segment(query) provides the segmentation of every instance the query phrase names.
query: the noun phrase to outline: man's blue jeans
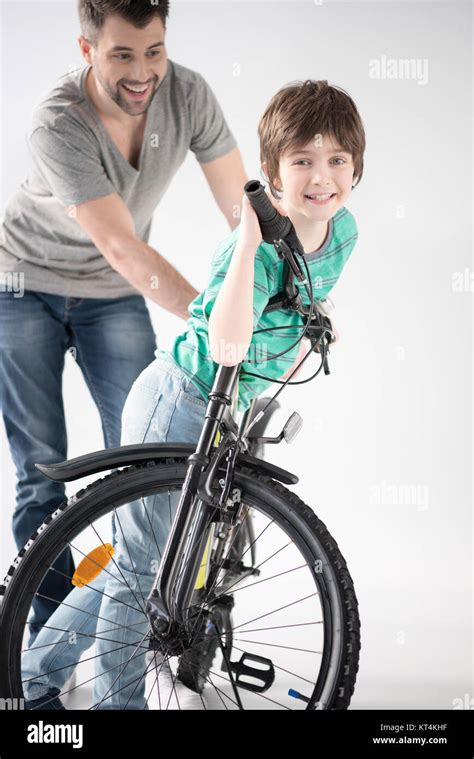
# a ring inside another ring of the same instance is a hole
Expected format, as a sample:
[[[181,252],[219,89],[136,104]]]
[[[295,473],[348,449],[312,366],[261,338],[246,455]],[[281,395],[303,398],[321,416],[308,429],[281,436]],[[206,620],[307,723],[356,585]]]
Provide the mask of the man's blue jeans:
[[[17,475],[17,500],[13,518],[13,534],[19,550],[48,515],[66,498],[64,484],[48,480],[33,464],[58,462],[67,458],[67,440],[62,391],[62,377],[66,351],[71,348],[101,416],[105,447],[120,446],[122,409],[133,382],[144,368],[153,361],[156,341],[148,311],[143,297],[139,295],[112,299],[99,299],[66,297],[25,290],[23,297],[15,297],[13,292],[0,291],[0,402],[8,440]],[[71,553],[67,548],[54,565],[57,572],[49,571],[41,587],[41,593],[48,598],[35,598],[30,628],[30,646],[41,628],[71,588],[68,578],[74,570]]]

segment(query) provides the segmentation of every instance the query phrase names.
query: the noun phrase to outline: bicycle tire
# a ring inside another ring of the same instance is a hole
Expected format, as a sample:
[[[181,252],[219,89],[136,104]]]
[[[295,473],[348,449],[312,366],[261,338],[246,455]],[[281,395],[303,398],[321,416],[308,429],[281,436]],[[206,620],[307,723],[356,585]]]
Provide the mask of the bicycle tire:
[[[0,693],[3,698],[23,698],[21,675],[21,647],[27,618],[29,601],[45,575],[45,566],[49,568],[60,550],[81,531],[92,516],[95,520],[110,512],[117,506],[152,493],[158,488],[183,483],[188,466],[184,458],[149,461],[114,472],[90,484],[59,506],[33,534],[10,567],[0,591]],[[320,674],[311,698],[305,709],[348,709],[354,689],[359,663],[360,639],[360,623],[354,585],[345,561],[335,541],[315,512],[295,494],[269,476],[246,466],[236,466],[233,484],[242,489],[245,502],[257,501],[268,513],[276,515],[289,534],[294,534],[313,561],[323,562],[317,580],[322,602],[326,603],[330,622],[339,636],[338,642],[323,657]],[[328,667],[333,673],[329,684]]]

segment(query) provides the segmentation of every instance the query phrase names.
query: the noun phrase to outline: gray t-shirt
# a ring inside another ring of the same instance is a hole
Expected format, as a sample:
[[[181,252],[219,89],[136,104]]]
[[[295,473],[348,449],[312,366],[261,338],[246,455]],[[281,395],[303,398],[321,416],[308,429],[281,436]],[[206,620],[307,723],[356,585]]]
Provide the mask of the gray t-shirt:
[[[105,128],[84,87],[88,65],[63,76],[35,107],[27,138],[32,160],[31,169],[26,179],[8,200],[0,226],[0,285],[12,280],[11,272],[23,273],[23,289],[67,296],[109,298],[137,294],[137,290],[110,265],[74,218],[74,205],[117,192],[130,210],[138,237],[148,243],[153,212],[190,148],[199,162],[207,162],[226,154],[236,146],[236,141],[226,122],[216,97],[201,74],[168,59],[166,74],[154,95],[147,114],[146,128],[137,171],[122,155]]]

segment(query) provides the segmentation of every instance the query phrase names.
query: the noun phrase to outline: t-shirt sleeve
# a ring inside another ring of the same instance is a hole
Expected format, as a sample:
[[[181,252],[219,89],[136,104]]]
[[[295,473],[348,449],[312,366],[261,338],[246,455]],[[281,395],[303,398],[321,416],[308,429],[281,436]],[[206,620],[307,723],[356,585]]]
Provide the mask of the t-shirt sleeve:
[[[356,245],[358,237],[358,230],[355,218],[350,211],[346,210],[345,214],[339,222],[339,227],[337,237],[337,243],[332,251],[327,254],[326,265],[326,272],[321,284],[318,278],[314,294],[316,298],[324,298],[331,291],[338,281]]]
[[[74,205],[114,193],[116,189],[107,176],[99,156],[90,140],[78,130],[61,130],[48,126],[39,126],[29,136],[29,144],[32,156],[53,196],[64,205]]]
[[[253,329],[255,330],[272,293],[274,278],[274,271],[265,251],[260,246],[255,254],[254,267],[253,321]],[[204,316],[208,322],[214,304],[227,272],[238,240],[234,239],[231,243],[218,248],[211,263],[211,275],[209,283],[203,293],[202,307]],[[238,303],[236,309],[236,317],[238,314]]]
[[[199,162],[209,162],[226,154],[236,147],[237,143],[225,119],[221,108],[210,86],[201,75],[196,74],[196,80],[192,90],[191,107],[192,135],[190,147]]]

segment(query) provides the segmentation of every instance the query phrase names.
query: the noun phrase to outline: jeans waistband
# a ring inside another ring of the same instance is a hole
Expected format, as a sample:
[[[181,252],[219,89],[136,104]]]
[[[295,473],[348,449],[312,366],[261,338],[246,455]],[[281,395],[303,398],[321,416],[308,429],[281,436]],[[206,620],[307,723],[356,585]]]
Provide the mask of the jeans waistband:
[[[178,365],[169,357],[165,355],[161,354],[159,356],[155,356],[155,363],[169,373],[181,379],[184,378],[189,379],[188,375],[184,372],[182,368]]]

